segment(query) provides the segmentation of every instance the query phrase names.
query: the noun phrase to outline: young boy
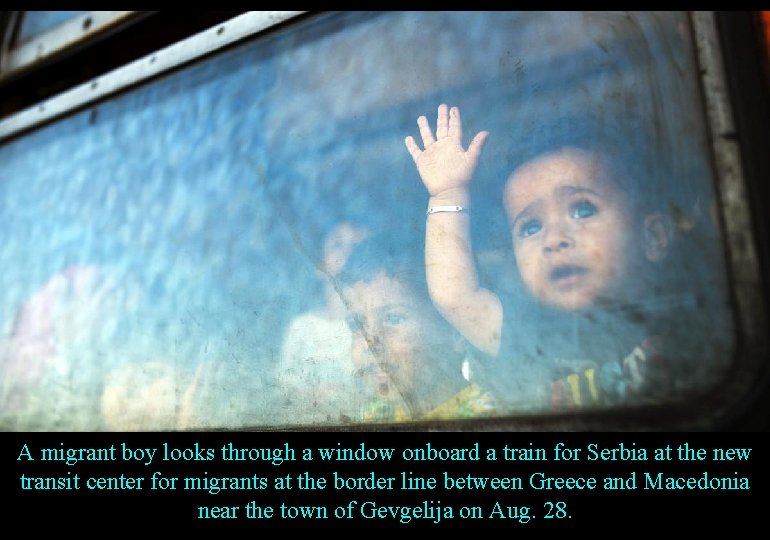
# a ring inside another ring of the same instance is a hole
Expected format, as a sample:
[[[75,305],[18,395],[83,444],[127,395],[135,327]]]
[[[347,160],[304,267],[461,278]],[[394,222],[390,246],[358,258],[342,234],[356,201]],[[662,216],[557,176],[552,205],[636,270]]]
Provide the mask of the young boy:
[[[490,395],[475,384],[469,384],[461,373],[465,353],[462,340],[436,311],[428,297],[421,268],[422,251],[409,243],[395,243],[391,235],[378,235],[363,241],[354,251],[337,280],[349,312],[348,322],[354,334],[351,353],[359,376],[376,393],[375,398],[363,408],[361,419],[365,422],[397,422],[411,420],[453,419],[493,415],[497,408]]]
[[[479,285],[470,240],[470,183],[488,132],[476,134],[466,151],[462,145],[462,125],[459,108],[441,104],[439,108],[435,136],[424,115],[417,119],[423,150],[410,135],[404,142],[430,195],[425,236],[425,264],[429,293],[438,310],[472,345],[489,356],[509,363],[522,357],[540,358],[513,374],[522,380],[507,387],[522,392],[525,403],[534,404],[549,394],[555,407],[592,405],[660,390],[661,379],[652,365],[661,360],[658,340],[645,335],[647,321],[635,322],[634,308],[650,296],[654,285],[655,264],[665,258],[670,241],[669,227],[663,215],[646,205],[626,171],[602,152],[574,147],[557,147],[532,158],[513,171],[504,187],[503,202],[511,232],[514,255],[524,288],[535,302],[509,300]],[[606,356],[597,361],[597,351]]]

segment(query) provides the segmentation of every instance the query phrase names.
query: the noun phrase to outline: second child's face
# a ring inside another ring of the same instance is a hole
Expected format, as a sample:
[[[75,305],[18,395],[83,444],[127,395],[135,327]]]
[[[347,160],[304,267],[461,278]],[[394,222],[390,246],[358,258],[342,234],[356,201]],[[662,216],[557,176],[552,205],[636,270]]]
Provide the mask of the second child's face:
[[[624,279],[632,272],[632,262],[639,251],[638,233],[633,222],[633,211],[626,196],[609,177],[609,168],[593,154],[578,149],[563,149],[537,158],[516,170],[505,185],[504,202],[511,229],[516,260],[522,280],[531,293],[543,303],[567,311],[579,310],[624,296],[630,292],[623,290]]]
[[[382,272],[370,281],[360,281],[345,289],[345,296],[351,311],[348,322],[354,332],[352,348],[352,354],[355,365],[375,388],[393,383],[402,393],[411,391],[417,379],[418,363],[426,361],[433,345],[427,337],[433,335],[433,325],[430,317],[407,287],[397,279]]]

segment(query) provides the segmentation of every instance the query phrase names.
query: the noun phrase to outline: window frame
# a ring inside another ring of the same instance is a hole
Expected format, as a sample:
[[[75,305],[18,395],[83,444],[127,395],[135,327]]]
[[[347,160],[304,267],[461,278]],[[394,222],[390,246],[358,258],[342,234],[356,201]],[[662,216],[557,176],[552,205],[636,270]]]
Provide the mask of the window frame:
[[[305,11],[251,11],[195,34],[183,40],[144,56],[57,94],[0,120],[0,142],[59,118],[126,89],[203,58],[217,51],[249,37],[270,29],[290,19],[304,15]],[[76,18],[79,22],[86,15]],[[0,76],[0,84],[4,83]]]
[[[85,46],[92,46],[111,33],[119,31],[147,16],[153,12],[127,11],[90,11],[74,17],[22,43],[16,43],[16,36],[23,22],[24,12],[8,12],[7,28],[0,51],[0,84],[29,70],[44,67],[45,63],[65,54],[71,54]]]
[[[508,430],[535,429],[557,430],[690,429],[712,429],[730,421],[740,408],[751,406],[750,399],[759,392],[768,392],[765,382],[770,348],[768,339],[767,292],[758,252],[758,242],[744,167],[744,159],[734,111],[735,98],[731,93],[716,12],[689,12],[704,109],[713,162],[720,223],[722,228],[737,331],[733,373],[716,390],[682,404],[560,414],[511,416],[482,419],[386,424],[335,426],[334,430],[397,431],[443,430]],[[109,97],[213,54],[246,39],[252,39],[283,24],[290,24],[309,13],[305,11],[255,11],[245,13],[71,88],[0,120],[0,143]],[[44,61],[96,39],[137,18],[141,12],[89,12],[107,14],[82,31],[85,18],[94,15],[84,14],[14,49],[7,47],[8,40],[3,40],[1,81],[26,69],[45,69]],[[325,426],[299,426],[295,429],[328,431],[331,427]],[[42,44],[47,54],[34,54]]]

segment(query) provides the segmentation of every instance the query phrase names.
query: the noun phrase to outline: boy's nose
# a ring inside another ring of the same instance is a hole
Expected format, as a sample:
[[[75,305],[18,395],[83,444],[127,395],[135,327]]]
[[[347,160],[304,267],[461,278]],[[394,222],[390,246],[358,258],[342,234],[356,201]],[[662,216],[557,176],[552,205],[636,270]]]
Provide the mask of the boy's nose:
[[[545,253],[553,253],[572,248],[574,245],[574,241],[570,235],[562,228],[555,228],[549,231],[548,231],[544,238],[543,249]]]

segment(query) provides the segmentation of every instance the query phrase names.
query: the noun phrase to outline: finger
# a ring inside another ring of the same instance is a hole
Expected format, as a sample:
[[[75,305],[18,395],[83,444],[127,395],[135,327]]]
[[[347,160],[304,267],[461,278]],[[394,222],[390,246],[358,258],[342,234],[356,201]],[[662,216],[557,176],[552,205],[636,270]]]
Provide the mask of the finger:
[[[489,132],[483,131],[477,134],[472,141],[468,147],[467,154],[472,163],[476,162],[481,152],[483,146],[489,135]]]
[[[462,144],[462,126],[459,108],[457,107],[452,107],[449,112],[448,137],[455,139],[458,143]]]
[[[434,143],[435,139],[432,132],[427,120],[426,116],[420,116],[417,121],[421,137],[422,137],[424,148]]]
[[[417,144],[412,136],[408,136],[404,141],[408,151],[415,163],[422,152],[419,148]]]
[[[448,131],[448,109],[446,104],[441,104],[438,108],[437,121],[436,138],[441,139],[447,137]]]

